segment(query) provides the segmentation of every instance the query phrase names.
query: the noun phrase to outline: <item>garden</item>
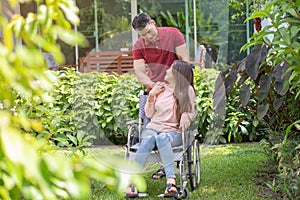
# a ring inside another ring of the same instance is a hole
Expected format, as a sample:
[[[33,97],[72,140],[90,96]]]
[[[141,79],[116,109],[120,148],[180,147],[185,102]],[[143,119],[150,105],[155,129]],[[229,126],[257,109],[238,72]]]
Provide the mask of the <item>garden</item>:
[[[57,63],[63,64],[65,59],[56,41],[59,40],[71,46],[77,45],[86,46],[88,42],[83,35],[74,31],[73,26],[79,25],[78,9],[73,1],[57,0],[40,3],[37,14],[31,13],[25,18],[16,14],[9,20],[0,12],[0,19],[2,36],[0,45],[0,199],[122,199],[124,191],[129,183],[129,175],[118,168],[134,170],[136,166],[131,166],[123,158],[128,130],[126,122],[138,118],[139,102],[139,91],[143,88],[136,78],[134,74],[80,73],[73,69],[54,71],[48,70],[42,52],[51,52]],[[251,54],[224,70],[195,68],[196,109],[198,114],[195,120],[198,132],[196,137],[201,143],[201,182],[199,188],[191,193],[190,199],[300,199],[300,77],[300,1],[282,0],[260,1],[259,8],[254,6],[251,15],[247,20],[259,19],[270,19],[271,23],[253,35],[241,50],[251,49]],[[153,180],[148,173],[142,176],[132,174],[141,188],[146,188],[151,195],[149,199],[162,192],[163,180]],[[238,10],[240,6],[240,1],[230,1],[230,6]],[[13,8],[19,1],[8,0]]]

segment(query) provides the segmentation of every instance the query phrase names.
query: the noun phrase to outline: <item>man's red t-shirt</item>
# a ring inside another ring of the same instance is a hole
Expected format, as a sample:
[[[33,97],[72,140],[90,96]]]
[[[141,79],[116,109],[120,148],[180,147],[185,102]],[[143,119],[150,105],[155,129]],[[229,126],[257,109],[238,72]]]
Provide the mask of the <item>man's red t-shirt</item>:
[[[155,43],[151,43],[147,41],[140,37],[134,45],[133,48],[133,59],[136,60],[140,59],[144,59],[148,67],[149,72],[148,73],[149,78],[154,82],[160,81],[164,81],[165,73],[166,75],[166,70],[170,67],[174,60],[178,59],[178,58],[175,52],[175,48],[185,43],[184,35],[177,29],[172,27],[157,27],[158,33],[158,37]]]

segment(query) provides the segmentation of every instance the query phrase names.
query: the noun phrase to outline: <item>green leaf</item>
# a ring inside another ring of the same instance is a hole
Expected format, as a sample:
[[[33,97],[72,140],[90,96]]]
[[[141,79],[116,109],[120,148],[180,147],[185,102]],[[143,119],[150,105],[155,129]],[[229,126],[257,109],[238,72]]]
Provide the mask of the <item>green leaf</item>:
[[[261,76],[259,80],[259,87],[260,85],[259,90],[257,96],[260,101],[261,101],[268,95],[271,84],[272,78],[270,75],[263,75],[265,74],[261,75]]]
[[[106,122],[102,122],[101,125],[102,128],[105,128],[107,124]]]
[[[111,122],[114,117],[115,116],[111,116],[107,118],[106,121],[107,123]]]
[[[246,84],[244,84],[240,89],[239,94],[240,100],[242,104],[244,107],[248,104],[250,97],[250,85]]]
[[[3,42],[5,46],[8,50],[9,51],[11,52],[12,51],[14,46],[13,37],[12,29],[6,24],[5,23],[4,24],[5,20],[2,20],[2,25],[1,23],[2,28],[3,40]]]
[[[13,30],[17,38],[21,38],[22,33],[22,29],[24,25],[25,21],[23,17],[19,15],[14,15],[14,16],[11,22],[11,26],[13,26]]]
[[[86,134],[85,131],[79,130],[76,135],[78,143],[81,143],[83,139]]]
[[[255,12],[251,15],[251,16],[246,19],[246,21],[248,21],[255,18],[267,18],[267,17],[269,13],[265,10],[260,10]]]
[[[282,27],[284,28],[280,28],[279,31],[280,32],[285,45],[288,46],[291,44],[291,40],[290,36],[287,31],[286,27]]]
[[[74,25],[76,26],[79,25],[80,20],[78,16],[77,15],[79,12],[78,6],[77,8],[74,1],[63,1],[63,3],[60,3],[59,6],[64,12],[64,14],[68,20],[69,21]]]
[[[75,145],[79,144],[77,143],[77,141],[78,143],[77,138],[70,134],[65,135],[71,140],[74,145]]]
[[[16,56],[22,57],[23,59],[23,63],[27,66],[42,67],[46,67],[44,57],[41,52],[40,50],[36,49],[30,49],[22,46],[18,46],[16,50]]]
[[[13,69],[9,62],[8,61],[4,56],[0,56],[0,67],[1,65],[0,70],[1,74],[5,74],[5,79],[7,79],[9,81],[14,82],[14,79],[15,81],[17,75],[17,71]],[[2,50],[6,50],[8,49],[4,49],[0,47],[0,51]]]
[[[300,28],[296,26],[292,26],[291,29],[291,38],[293,38],[297,35],[300,30]]]
[[[220,136],[219,139],[220,142],[224,144],[226,144],[227,143],[225,138],[222,136]]]
[[[217,113],[220,117],[224,117],[225,116],[226,98],[226,93],[225,89],[224,80],[222,76],[222,73],[220,73],[215,83],[215,87],[213,107],[215,108],[216,115]]]
[[[252,123],[254,127],[257,127],[259,123],[259,121],[255,119],[254,121],[253,119],[253,123]]]
[[[290,14],[292,16],[296,18],[299,18],[299,12],[297,12],[296,13],[295,8],[290,8],[286,10],[285,11],[285,12]]]
[[[41,4],[38,8],[37,15],[37,19],[42,26],[45,27],[46,24],[49,17],[50,19],[52,18],[47,15],[48,9],[48,7],[47,6],[42,4],[42,6]]]
[[[52,33],[58,35],[58,39],[59,38],[66,43],[72,46],[79,45],[83,47],[86,47],[88,45],[88,41],[85,38],[83,34],[73,31],[75,30],[70,30],[64,29],[58,26],[57,26],[52,29]]]
[[[235,71],[231,71],[229,75],[226,77],[225,81],[224,85],[225,84],[226,91],[226,95],[228,95],[234,86],[237,79],[237,72]],[[235,67],[234,65],[232,68]]]
[[[266,105],[259,105],[257,111],[257,118],[260,120],[264,119],[263,118],[266,114],[269,108],[269,104],[264,104]]]
[[[289,65],[287,63],[283,62],[281,63],[280,63],[275,66],[273,71],[275,80],[275,84],[274,88],[277,93],[281,95],[285,95],[289,88],[284,86],[284,83],[290,79],[291,73],[291,72],[286,73],[289,69]]]
[[[281,106],[283,102],[283,99],[282,98],[278,98],[274,100],[273,105],[273,107],[277,112],[278,110]]]
[[[245,126],[239,125],[239,129],[240,128],[242,133],[246,135],[250,134],[248,132],[248,131]]]
[[[40,36],[36,35],[33,38],[32,36],[32,41],[37,45],[41,46],[46,52],[51,52],[51,53],[54,57],[55,61],[59,64],[60,64],[64,63],[65,59],[64,56],[61,51],[60,48],[51,42]]]
[[[267,54],[268,50],[266,46],[264,45],[258,45],[254,47],[251,52],[247,57],[246,62],[246,70],[247,74],[251,77],[252,80],[256,80],[258,75],[259,70],[258,70],[261,63],[265,61]]]

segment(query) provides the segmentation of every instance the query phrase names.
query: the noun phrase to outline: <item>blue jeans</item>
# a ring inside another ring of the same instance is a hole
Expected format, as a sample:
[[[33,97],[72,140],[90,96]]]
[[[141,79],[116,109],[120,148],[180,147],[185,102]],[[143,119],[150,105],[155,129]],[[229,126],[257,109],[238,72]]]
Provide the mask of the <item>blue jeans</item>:
[[[136,154],[135,162],[141,166],[142,166],[143,168],[146,163],[151,151],[155,148],[155,144],[157,146],[160,156],[162,162],[165,170],[166,176],[166,178],[175,178],[174,162],[174,158],[173,154],[172,147],[179,146],[182,144],[182,136],[180,133],[176,132],[156,132],[155,130],[149,129],[144,129],[142,133],[142,138],[141,143]]]

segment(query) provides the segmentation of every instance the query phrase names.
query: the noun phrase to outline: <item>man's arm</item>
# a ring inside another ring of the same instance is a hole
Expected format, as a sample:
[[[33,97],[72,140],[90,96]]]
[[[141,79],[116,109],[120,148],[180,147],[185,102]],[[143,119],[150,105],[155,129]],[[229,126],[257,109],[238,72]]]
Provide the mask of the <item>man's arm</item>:
[[[146,72],[146,64],[144,60],[145,59],[137,59],[139,60],[134,60],[133,64],[134,66],[135,73],[139,82],[146,86],[146,87],[153,88],[155,84],[148,76]]]
[[[187,48],[186,43],[185,43],[181,45],[176,47],[175,50],[176,54],[179,59],[188,63],[189,63],[189,58]]]

